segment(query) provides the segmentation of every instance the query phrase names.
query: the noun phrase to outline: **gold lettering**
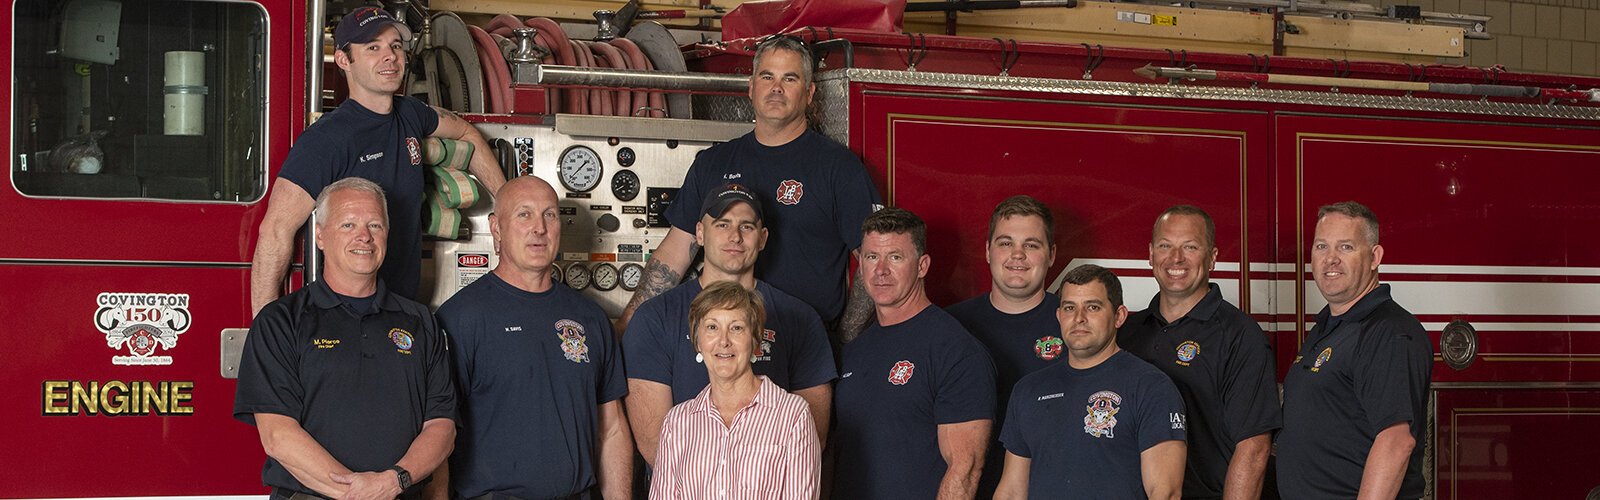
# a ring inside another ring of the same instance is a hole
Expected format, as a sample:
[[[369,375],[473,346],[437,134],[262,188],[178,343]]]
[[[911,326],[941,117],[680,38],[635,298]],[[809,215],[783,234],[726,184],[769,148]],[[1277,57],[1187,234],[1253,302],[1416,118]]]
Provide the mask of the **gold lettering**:
[[[72,395],[70,407],[70,413],[75,414],[85,411],[92,415],[98,413],[98,401],[97,397],[99,390],[99,381],[91,381],[86,390],[82,383],[77,381],[73,381],[70,388]]]
[[[127,386],[123,382],[114,380],[107,382],[101,386],[99,394],[103,413],[107,415],[119,415],[124,413],[126,409],[125,407]]]
[[[70,398],[70,393],[66,392],[70,386],[69,382],[65,381],[45,381],[43,384],[43,415],[63,415],[69,413],[69,407],[57,403],[66,403]]]
[[[170,403],[167,413],[188,415],[193,413],[195,409],[191,406],[185,406],[184,403],[190,401],[192,397],[193,382],[178,381],[176,382],[163,382],[163,384],[168,384],[170,389],[169,395]]]
[[[147,387],[144,395],[146,411],[154,411],[158,414],[165,414],[170,399],[166,394],[168,382],[159,382],[157,386],[153,386],[148,382],[143,382]]]

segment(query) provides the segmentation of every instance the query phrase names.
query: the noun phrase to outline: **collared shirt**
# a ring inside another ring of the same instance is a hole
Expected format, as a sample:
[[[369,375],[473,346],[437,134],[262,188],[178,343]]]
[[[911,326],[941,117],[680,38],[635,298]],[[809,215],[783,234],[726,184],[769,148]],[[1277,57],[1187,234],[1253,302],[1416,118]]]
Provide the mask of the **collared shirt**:
[[[703,389],[697,397],[673,407],[665,416],[650,493],[651,499],[712,499],[716,500],[771,499],[817,499],[820,476],[820,448],[812,416],[804,399],[784,391],[763,375],[756,397],[732,418],[732,425],[725,425],[720,412],[712,400],[710,387]]]
[[[316,282],[267,305],[253,321],[242,356],[233,417],[254,426],[256,413],[272,413],[294,418],[305,431],[338,462],[355,471],[382,471],[402,458],[428,420],[455,417],[455,399],[444,342],[427,307],[388,292],[380,280],[372,308],[360,313],[337,297],[324,282]],[[278,462],[268,456],[262,475],[265,485],[310,492]]]
[[[1392,300],[1389,285],[1384,283],[1361,298],[1344,315],[1334,316],[1326,306],[1316,318],[1316,326],[1310,331],[1284,382],[1284,426],[1277,439],[1278,485],[1285,498],[1306,499],[1356,498],[1369,452],[1378,434],[1391,425],[1408,421],[1415,443],[1397,498],[1419,498],[1423,493],[1422,460],[1428,391],[1431,382],[1432,346],[1428,333],[1413,315]]]
[[[1123,349],[1153,365],[1173,380],[1183,397],[1188,419],[1188,448],[1183,493],[1184,498],[1221,498],[1229,464],[1238,442],[1280,428],[1283,424],[1277,391],[1275,362],[1269,341],[1254,319],[1223,299],[1218,285],[1211,283],[1204,297],[1184,316],[1169,324],[1161,313],[1159,294],[1152,299],[1148,308],[1131,316],[1117,334],[1117,342]]]

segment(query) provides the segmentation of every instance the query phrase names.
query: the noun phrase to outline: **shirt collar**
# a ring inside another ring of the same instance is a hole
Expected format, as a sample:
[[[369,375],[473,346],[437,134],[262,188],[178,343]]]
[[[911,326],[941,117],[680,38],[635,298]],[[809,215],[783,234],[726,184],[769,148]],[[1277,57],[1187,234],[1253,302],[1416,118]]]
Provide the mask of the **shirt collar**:
[[[1364,319],[1384,303],[1393,300],[1389,284],[1381,284],[1361,298],[1344,314],[1337,317],[1340,322],[1347,321],[1360,321]],[[1316,319],[1318,324],[1324,324],[1333,319],[1330,306],[1325,306],[1319,313]]]
[[[334,309],[345,303],[331,289],[324,280],[319,280],[307,286],[310,296],[310,303],[322,309]],[[398,303],[389,299],[387,289],[382,279],[378,279],[376,283],[374,305],[376,310],[385,310],[396,311],[400,310]]]
[[[752,402],[740,410],[759,405],[771,407],[776,407],[781,395],[786,391],[772,383],[769,378],[763,375],[756,375],[760,382],[757,392]],[[720,414],[715,408],[710,395],[710,385],[708,384],[696,397],[685,403],[690,405],[688,409],[693,413],[701,413]]]
[[[1208,321],[1213,318],[1223,299],[1220,293],[1220,287],[1214,283],[1208,283],[1208,290],[1202,298],[1180,321],[1185,317],[1196,321]],[[1160,304],[1161,295],[1157,293],[1151,300],[1149,309],[1157,314],[1148,315],[1151,320],[1156,321],[1163,326],[1168,324],[1161,313]]]

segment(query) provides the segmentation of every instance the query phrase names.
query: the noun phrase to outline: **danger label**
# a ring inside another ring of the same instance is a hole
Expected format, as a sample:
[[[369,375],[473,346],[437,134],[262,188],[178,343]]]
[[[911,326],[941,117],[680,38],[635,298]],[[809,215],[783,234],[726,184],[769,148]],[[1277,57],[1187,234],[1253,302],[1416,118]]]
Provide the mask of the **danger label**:
[[[488,272],[490,268],[490,254],[480,252],[460,252],[456,254],[457,268],[457,288],[463,288],[471,284]]]

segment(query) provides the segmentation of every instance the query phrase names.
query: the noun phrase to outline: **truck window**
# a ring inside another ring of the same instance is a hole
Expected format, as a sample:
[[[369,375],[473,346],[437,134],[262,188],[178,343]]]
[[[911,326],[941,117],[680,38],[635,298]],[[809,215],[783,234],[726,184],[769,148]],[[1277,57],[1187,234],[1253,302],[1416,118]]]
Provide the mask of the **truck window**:
[[[20,0],[13,4],[13,70],[11,171],[14,188],[28,196],[55,197],[254,202],[262,196],[267,175],[264,161],[267,27],[265,10],[253,3],[200,1]]]

